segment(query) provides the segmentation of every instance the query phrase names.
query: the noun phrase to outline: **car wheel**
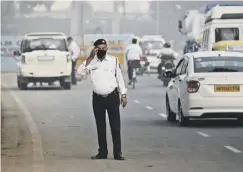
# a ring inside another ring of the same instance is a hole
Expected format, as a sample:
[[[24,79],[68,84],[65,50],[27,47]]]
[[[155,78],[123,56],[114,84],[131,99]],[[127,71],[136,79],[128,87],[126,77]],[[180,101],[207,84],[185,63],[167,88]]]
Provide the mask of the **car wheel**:
[[[184,116],[182,108],[180,101],[178,104],[178,118],[179,118],[178,122],[180,126],[187,126],[189,122],[189,119],[185,117]]]
[[[171,122],[175,122],[176,120],[176,114],[175,113],[171,111],[169,101],[167,95],[166,98],[166,109],[167,121]]]
[[[66,90],[70,90],[71,88],[71,82],[65,82],[61,85],[64,85],[62,87]]]

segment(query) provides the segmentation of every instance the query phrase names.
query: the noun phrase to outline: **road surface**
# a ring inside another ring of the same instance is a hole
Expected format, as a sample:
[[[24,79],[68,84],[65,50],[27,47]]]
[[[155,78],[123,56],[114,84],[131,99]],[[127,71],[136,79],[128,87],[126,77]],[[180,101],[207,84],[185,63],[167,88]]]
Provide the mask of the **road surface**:
[[[91,86],[89,80],[85,81],[68,91],[57,88],[32,88],[26,91],[19,91],[16,87],[16,76],[13,74],[2,74],[2,80],[3,88],[2,98],[10,104],[8,113],[18,112],[19,123],[22,135],[17,139],[22,140],[20,146],[17,143],[18,151],[17,156],[14,148],[2,149],[2,170],[8,172],[11,168],[19,172],[35,171],[40,172],[133,172],[243,172],[243,128],[235,125],[235,121],[195,121],[191,123],[191,126],[182,128],[174,124],[168,123],[165,118],[165,89],[155,75],[139,77],[136,90],[128,89],[128,105],[125,109],[121,108],[123,151],[126,161],[116,161],[112,159],[112,152],[110,151],[108,160],[90,160],[91,156],[97,153],[97,143],[95,123],[92,111],[91,102]],[[112,150],[112,143],[109,129],[108,131],[108,140],[109,150]],[[6,120],[13,118],[6,116]],[[10,110],[15,107],[15,111]]]

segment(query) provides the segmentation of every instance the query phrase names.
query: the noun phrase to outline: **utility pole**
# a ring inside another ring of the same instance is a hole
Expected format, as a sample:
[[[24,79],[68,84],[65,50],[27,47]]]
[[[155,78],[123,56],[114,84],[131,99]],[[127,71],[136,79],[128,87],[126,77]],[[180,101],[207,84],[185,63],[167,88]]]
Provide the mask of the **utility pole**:
[[[84,46],[84,5],[83,1],[79,2],[81,3],[81,23],[80,21],[81,28],[80,26],[81,31],[80,34],[81,32],[82,43]]]
[[[156,8],[157,6],[156,11],[156,34],[159,35],[160,29],[159,31],[160,27],[160,20],[159,22],[160,18],[160,1],[158,0],[155,2],[157,3]]]

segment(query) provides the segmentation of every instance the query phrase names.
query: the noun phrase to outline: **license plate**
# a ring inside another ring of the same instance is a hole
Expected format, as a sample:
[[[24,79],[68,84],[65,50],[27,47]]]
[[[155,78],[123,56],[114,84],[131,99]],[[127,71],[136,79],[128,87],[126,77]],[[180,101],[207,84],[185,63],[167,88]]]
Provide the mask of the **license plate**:
[[[238,85],[215,85],[214,88],[214,92],[240,92],[240,86]]]
[[[54,57],[52,56],[39,56],[38,59],[40,61],[50,61],[54,60]]]

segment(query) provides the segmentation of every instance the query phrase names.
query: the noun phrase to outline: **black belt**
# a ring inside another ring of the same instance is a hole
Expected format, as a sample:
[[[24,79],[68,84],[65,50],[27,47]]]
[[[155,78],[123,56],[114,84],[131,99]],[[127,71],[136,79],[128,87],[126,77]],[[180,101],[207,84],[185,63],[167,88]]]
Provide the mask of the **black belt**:
[[[94,92],[93,91],[93,95],[94,95],[105,98],[109,96],[114,94],[118,94],[118,89],[116,87],[112,92],[106,95],[101,95]]]

